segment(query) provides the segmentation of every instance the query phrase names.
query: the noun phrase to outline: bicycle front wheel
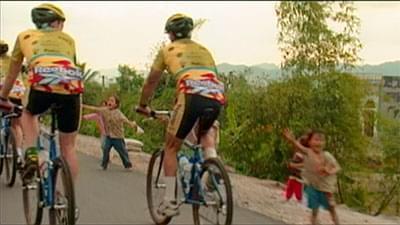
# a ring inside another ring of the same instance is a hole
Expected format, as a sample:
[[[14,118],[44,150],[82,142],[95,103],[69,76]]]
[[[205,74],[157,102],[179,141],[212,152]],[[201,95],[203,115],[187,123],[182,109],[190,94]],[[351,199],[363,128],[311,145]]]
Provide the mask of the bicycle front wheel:
[[[158,207],[161,203],[165,194],[165,190],[166,186],[165,182],[163,179],[162,173],[164,172],[163,168],[164,150],[157,150],[152,156],[149,163],[147,175],[146,190],[146,195],[147,199],[148,207],[151,217],[156,225],[167,225],[171,221],[171,217],[167,217],[160,215],[157,211]]]
[[[3,144],[3,137],[0,136],[0,175],[2,175],[4,162],[5,154],[5,150],[6,146],[5,148],[6,144],[4,142]],[[4,138],[5,140],[6,138],[6,137]]]
[[[57,158],[54,162],[55,168],[54,166],[53,182],[54,184],[53,189],[54,203],[49,210],[49,220],[50,224],[55,225],[75,225],[76,221],[75,214],[75,196],[72,177],[69,167],[65,160],[62,158]]]
[[[5,150],[5,154],[4,161],[5,169],[6,183],[8,187],[12,187],[14,184],[16,179],[17,169],[17,162],[18,156],[15,138],[13,132],[10,132],[10,134],[7,139],[6,141]]]
[[[204,196],[206,204],[204,205],[194,204],[192,208],[193,210],[193,217],[195,225],[205,224],[226,225],[232,225],[233,209],[233,201],[232,190],[230,180],[228,174],[225,169],[222,162],[216,158],[211,158],[204,161],[203,168],[201,177],[201,181],[204,192]]]
[[[40,225],[42,220],[43,210],[44,205],[43,200],[43,196],[41,179],[39,169],[39,167],[35,172],[30,182],[26,184],[23,184],[23,198],[24,212],[27,225]]]

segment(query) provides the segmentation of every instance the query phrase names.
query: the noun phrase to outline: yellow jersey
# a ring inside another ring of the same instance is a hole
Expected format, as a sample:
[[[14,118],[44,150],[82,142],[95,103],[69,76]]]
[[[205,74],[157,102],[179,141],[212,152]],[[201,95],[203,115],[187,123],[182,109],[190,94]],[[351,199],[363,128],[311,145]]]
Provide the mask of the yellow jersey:
[[[19,34],[16,41],[12,54],[12,60],[22,60],[26,58],[28,66],[28,82],[31,88],[36,90],[60,94],[79,94],[83,92],[82,72],[76,64],[76,56],[75,43],[72,37],[62,31],[30,29]]]
[[[8,74],[11,61],[11,58],[7,55],[5,55],[0,57],[0,89],[2,88],[4,81],[5,78]],[[14,82],[14,83],[13,87],[10,92],[9,97],[17,99],[22,99],[26,90],[25,86],[22,80],[18,79]]]
[[[218,80],[215,62],[210,52],[206,48],[192,40],[184,38],[176,40],[162,48],[158,53],[153,63],[152,68],[161,71],[167,70],[171,74],[177,77],[177,93],[195,94],[216,100],[223,104],[225,103],[224,88],[224,84]]]

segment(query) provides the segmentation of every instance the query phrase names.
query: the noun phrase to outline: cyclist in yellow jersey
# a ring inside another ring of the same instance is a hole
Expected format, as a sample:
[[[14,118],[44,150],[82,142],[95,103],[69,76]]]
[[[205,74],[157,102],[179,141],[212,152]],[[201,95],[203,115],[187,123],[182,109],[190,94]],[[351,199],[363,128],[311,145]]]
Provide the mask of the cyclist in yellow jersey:
[[[166,187],[164,199],[158,210],[160,214],[170,217],[179,214],[178,208],[175,197],[175,188],[177,165],[177,159],[176,155],[181,146],[183,141],[192,129],[205,108],[210,108],[214,109],[214,115],[206,121],[205,127],[206,131],[212,126],[225,102],[224,89],[223,83],[218,80],[216,66],[213,58],[210,52],[203,46],[191,39],[191,32],[193,28],[193,19],[183,14],[175,14],[166,21],[165,32],[168,33],[171,43],[166,46],[159,51],[153,64],[150,72],[143,87],[139,105],[136,110],[143,113],[150,114],[151,109],[148,105],[149,100],[158,84],[164,69],[177,78],[177,82],[176,101],[173,115],[168,125],[165,146],[165,151],[164,166]],[[205,158],[212,157],[216,157],[215,142],[215,138],[206,132],[201,134],[201,144],[203,145]]]
[[[78,172],[78,163],[75,148],[76,137],[80,122],[81,104],[81,93],[83,92],[82,77],[82,73],[76,65],[76,53],[74,39],[62,31],[64,24],[65,16],[62,10],[55,5],[46,3],[33,8],[31,12],[32,20],[37,29],[30,29],[20,33],[17,38],[12,54],[10,68],[3,87],[0,93],[0,100],[7,103],[10,91],[17,76],[20,71],[23,60],[26,59],[28,66],[28,80],[30,89],[27,106],[23,113],[22,122],[24,134],[25,166],[24,181],[29,181],[33,171],[38,167],[38,150],[36,146],[36,141],[39,134],[39,128],[38,115],[44,112],[54,104],[58,107],[56,108],[57,118],[57,124],[59,132],[61,153],[68,163],[70,167],[73,179],[76,180]]]
[[[10,56],[7,55],[8,49],[9,49],[8,44],[4,41],[0,39],[0,89],[2,88],[5,76],[8,72],[11,60]],[[10,93],[10,101],[17,105],[22,106],[22,99],[26,90],[23,81],[18,78],[14,83],[14,85]],[[22,129],[21,120],[20,116],[12,119],[12,129],[15,136],[18,154],[21,156],[22,154],[22,146],[23,136]],[[18,157],[18,164],[21,165],[20,157]]]

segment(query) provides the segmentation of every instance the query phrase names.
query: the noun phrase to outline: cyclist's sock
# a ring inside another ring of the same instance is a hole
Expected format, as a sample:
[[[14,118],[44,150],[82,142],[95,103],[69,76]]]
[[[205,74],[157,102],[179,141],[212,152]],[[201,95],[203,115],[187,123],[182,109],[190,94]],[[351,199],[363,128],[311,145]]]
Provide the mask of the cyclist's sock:
[[[19,157],[22,157],[22,152],[23,152],[22,148],[18,147],[17,149],[17,153]]]
[[[26,149],[25,153],[25,157],[24,157],[26,162],[38,162],[38,149],[35,147],[30,147]]]
[[[23,152],[22,148],[18,147],[17,149],[18,159],[17,160],[20,165],[22,165],[24,162],[23,156]]]
[[[165,194],[164,199],[165,200],[171,201],[175,200],[175,189],[176,177],[169,176],[165,176],[164,178],[166,186]]]
[[[205,149],[204,150],[204,158],[206,159],[211,158],[215,158],[217,157],[217,153],[215,148],[207,148]]]

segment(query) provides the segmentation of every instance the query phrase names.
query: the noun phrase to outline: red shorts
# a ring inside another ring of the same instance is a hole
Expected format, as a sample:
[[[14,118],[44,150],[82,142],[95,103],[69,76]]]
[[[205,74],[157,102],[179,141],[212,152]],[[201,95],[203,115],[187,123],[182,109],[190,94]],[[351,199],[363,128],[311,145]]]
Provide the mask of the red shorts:
[[[300,203],[302,201],[303,189],[303,184],[295,178],[291,177],[289,177],[286,187],[285,194],[286,200],[290,200],[294,193],[296,198]]]

